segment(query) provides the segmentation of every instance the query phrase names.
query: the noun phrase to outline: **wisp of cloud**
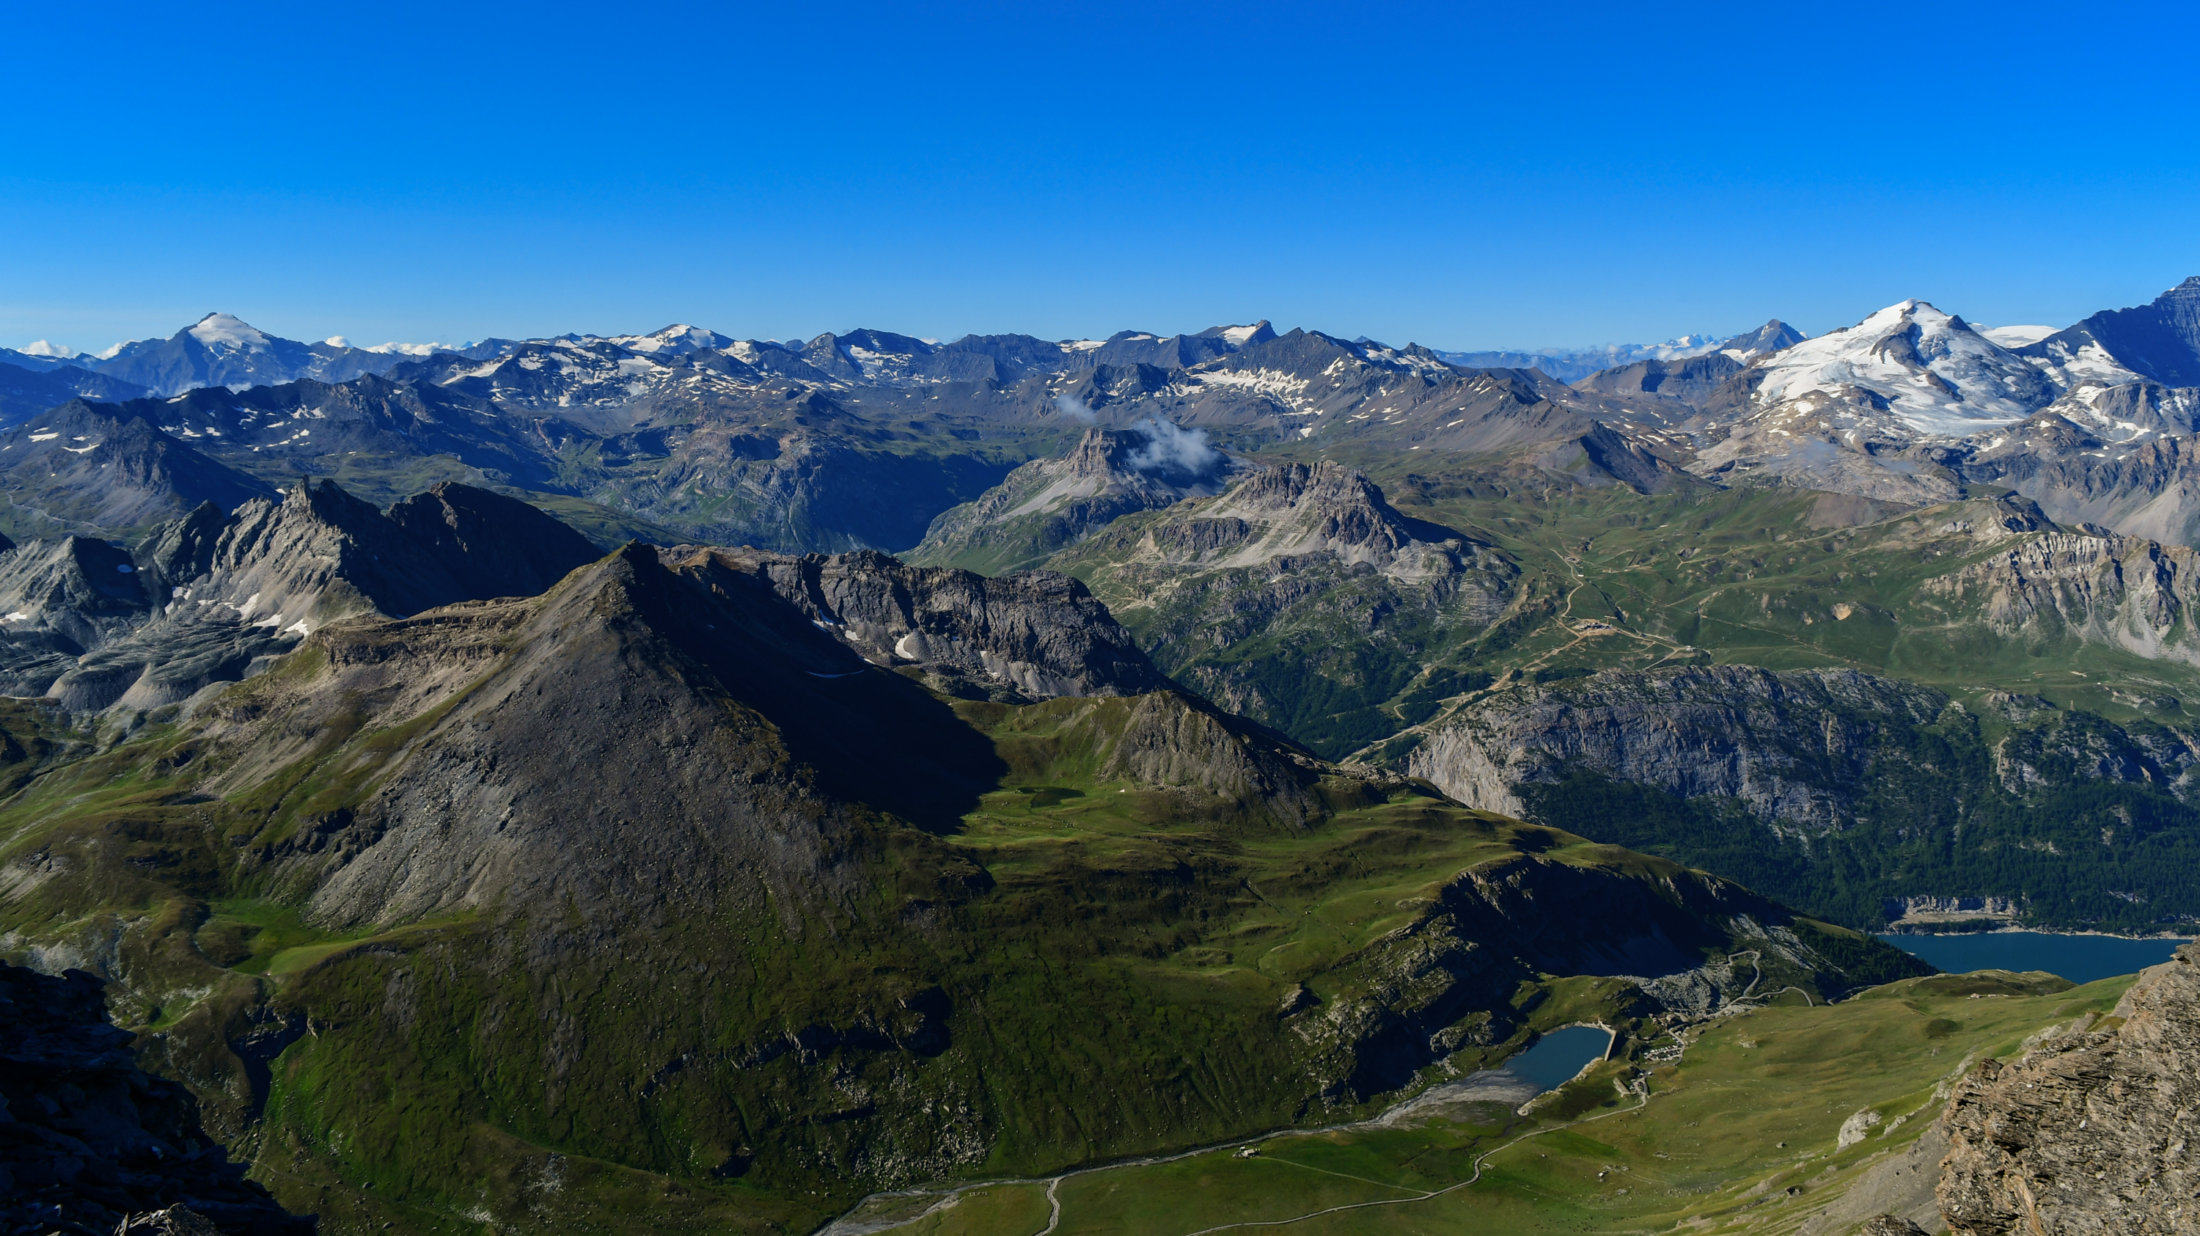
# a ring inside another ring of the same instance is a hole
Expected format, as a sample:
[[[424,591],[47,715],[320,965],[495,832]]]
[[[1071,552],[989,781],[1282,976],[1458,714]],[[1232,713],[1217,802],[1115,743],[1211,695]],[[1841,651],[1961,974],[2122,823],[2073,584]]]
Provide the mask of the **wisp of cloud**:
[[[1125,460],[1126,467],[1149,474],[1175,473],[1205,476],[1217,471],[1223,465],[1225,458],[1222,453],[1211,446],[1206,431],[1197,428],[1187,429],[1153,416],[1131,425],[1131,431],[1145,437],[1145,443],[1131,452]]]

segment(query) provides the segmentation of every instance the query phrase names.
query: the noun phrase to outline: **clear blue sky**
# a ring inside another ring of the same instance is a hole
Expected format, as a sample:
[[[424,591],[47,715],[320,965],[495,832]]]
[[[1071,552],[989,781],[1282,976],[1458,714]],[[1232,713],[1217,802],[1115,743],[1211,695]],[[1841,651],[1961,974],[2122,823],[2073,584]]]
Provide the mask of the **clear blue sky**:
[[[168,332],[215,308],[290,337],[380,341],[647,329],[680,319],[745,336],[787,337],[868,325],[933,336],[1012,330],[1062,338],[1255,319],[1452,348],[1567,345],[1744,329],[1775,315],[1818,333],[1912,294],[1984,323],[2066,323],[2095,309],[2141,302],[2200,268],[2200,130],[2194,101],[2195,5],[1742,5],[774,5],[769,7],[409,4],[14,6],[0,45],[0,84],[13,125],[0,166],[0,346],[46,337],[77,348]]]

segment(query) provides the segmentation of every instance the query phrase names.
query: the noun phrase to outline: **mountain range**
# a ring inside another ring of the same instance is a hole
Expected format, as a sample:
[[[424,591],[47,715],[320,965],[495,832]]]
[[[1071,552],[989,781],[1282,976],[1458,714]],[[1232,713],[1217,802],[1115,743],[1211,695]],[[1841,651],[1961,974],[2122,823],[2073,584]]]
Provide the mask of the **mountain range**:
[[[917,338],[868,329],[779,343],[677,324],[648,334],[504,340],[422,354],[278,340],[224,315],[102,357],[0,359],[0,955],[43,971],[89,970],[143,1067],[190,1088],[201,1123],[283,1203],[336,1231],[815,1230],[870,1194],[907,1198],[927,1182],[1033,1178],[1292,1128],[1349,1130],[1579,1022],[1613,1028],[1610,1067],[1549,1103],[1575,1115],[1648,1096],[1645,1069],[1782,998],[1940,1009],[1918,963],[1869,934],[1944,924],[1951,905],[1989,923],[2145,933],[2200,924],[2200,724],[2198,486],[2200,279],[2059,329],[1981,328],[1914,298],[1812,339],[1776,321],[1749,335],[1507,365],[1261,322],[1174,336]],[[59,1179],[38,1186],[93,1224],[138,1208]],[[1970,1027],[1906,1032],[1923,1054]],[[2031,979],[1979,993],[2045,999]]]

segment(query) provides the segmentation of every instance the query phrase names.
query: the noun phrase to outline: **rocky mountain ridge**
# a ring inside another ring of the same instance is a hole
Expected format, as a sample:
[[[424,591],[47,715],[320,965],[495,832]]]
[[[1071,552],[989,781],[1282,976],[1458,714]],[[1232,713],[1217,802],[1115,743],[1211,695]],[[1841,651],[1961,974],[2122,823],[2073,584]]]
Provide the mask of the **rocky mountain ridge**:
[[[138,712],[178,705],[211,686],[244,677],[330,621],[361,614],[403,616],[457,600],[537,592],[598,554],[583,536],[524,503],[470,487],[446,484],[380,512],[329,482],[303,481],[280,500],[253,498],[228,515],[212,502],[152,530],[132,551],[85,538],[25,542],[0,552],[0,647],[11,695],[53,698],[73,712],[96,712],[113,707]]]

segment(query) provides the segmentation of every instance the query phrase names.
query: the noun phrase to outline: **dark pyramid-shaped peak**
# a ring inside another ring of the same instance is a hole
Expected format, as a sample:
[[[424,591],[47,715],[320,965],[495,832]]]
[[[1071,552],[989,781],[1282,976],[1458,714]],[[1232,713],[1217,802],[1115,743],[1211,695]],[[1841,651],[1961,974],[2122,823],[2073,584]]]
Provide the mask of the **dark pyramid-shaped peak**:
[[[219,540],[198,600],[218,599],[254,621],[272,617],[311,630],[337,618],[366,613],[401,616],[464,600],[539,593],[597,554],[584,537],[527,504],[468,486],[446,485],[393,506],[388,515],[345,491],[335,481],[307,479],[289,489],[280,502],[256,501],[240,509]]]
[[[579,532],[530,504],[483,489],[447,481],[390,507],[385,516],[412,540],[430,551],[475,598],[534,595],[548,588],[567,573],[598,556],[595,547]]]
[[[2168,386],[2200,386],[2200,276],[2190,277],[2146,305],[2098,313],[2021,351],[2028,356],[2058,360],[2075,354],[2088,343],[2096,343],[2125,368]]]

